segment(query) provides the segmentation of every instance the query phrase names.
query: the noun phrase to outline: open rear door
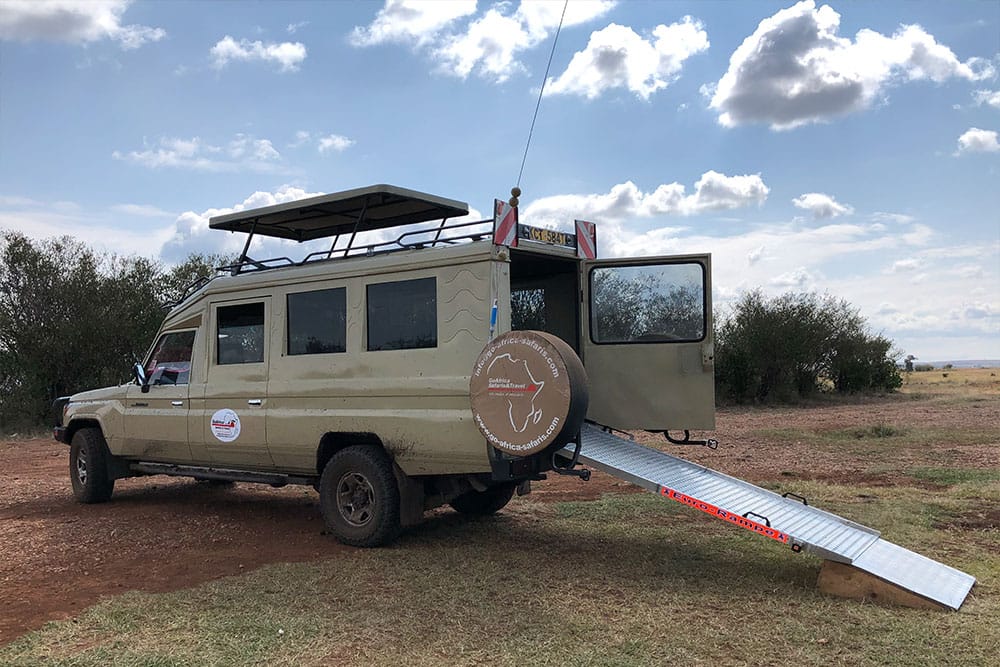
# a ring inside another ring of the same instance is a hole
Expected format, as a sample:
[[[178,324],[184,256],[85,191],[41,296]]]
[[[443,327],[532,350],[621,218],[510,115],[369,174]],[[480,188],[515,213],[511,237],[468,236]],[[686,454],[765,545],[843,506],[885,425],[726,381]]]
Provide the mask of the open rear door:
[[[714,351],[711,294],[711,255],[676,256],[586,261],[582,263],[581,285],[583,298],[580,336],[582,356],[590,381],[590,405],[587,418],[597,423],[621,429],[675,430],[715,428],[714,379]]]

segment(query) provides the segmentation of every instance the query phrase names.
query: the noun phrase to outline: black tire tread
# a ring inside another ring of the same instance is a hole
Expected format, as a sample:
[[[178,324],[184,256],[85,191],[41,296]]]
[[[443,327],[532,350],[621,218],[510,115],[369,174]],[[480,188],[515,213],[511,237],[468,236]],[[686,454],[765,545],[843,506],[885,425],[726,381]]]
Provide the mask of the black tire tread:
[[[321,476],[319,490],[321,511],[328,530],[338,541],[351,546],[371,548],[387,545],[395,540],[401,531],[400,512],[400,494],[390,458],[381,448],[369,445],[358,445],[345,448],[333,455],[325,467]],[[364,474],[372,484],[376,495],[376,511],[371,525],[359,528],[343,522],[336,504],[336,486],[342,474],[349,470],[355,470]]]
[[[514,495],[516,484],[500,484],[488,488],[482,492],[473,490],[458,496],[450,502],[451,507],[460,513],[475,516],[488,516],[496,513],[505,507]]]
[[[70,475],[74,496],[79,503],[94,504],[108,501],[113,493],[115,480],[108,475],[108,452],[106,442],[99,428],[87,427],[75,432],[71,440],[70,463]],[[87,483],[82,485],[76,474],[76,460],[80,450],[85,451],[87,462]]]

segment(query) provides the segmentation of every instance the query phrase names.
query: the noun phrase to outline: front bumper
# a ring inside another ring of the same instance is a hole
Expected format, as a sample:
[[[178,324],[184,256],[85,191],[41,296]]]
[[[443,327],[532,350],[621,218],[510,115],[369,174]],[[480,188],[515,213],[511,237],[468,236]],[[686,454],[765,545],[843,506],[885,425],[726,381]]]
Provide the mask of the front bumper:
[[[62,443],[66,444],[70,444],[68,436],[68,428],[61,426],[57,426],[53,428],[53,435],[54,439]]]

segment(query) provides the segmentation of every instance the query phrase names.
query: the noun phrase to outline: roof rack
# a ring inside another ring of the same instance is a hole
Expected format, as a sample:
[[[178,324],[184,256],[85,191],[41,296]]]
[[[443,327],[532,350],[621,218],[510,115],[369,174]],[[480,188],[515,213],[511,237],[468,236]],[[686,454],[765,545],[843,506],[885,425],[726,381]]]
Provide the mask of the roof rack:
[[[492,237],[492,219],[449,224],[448,219],[468,215],[468,204],[394,186],[382,184],[214,217],[209,222],[210,228],[248,233],[248,238],[236,262],[215,269],[232,275],[354,256],[367,256],[400,250],[433,247],[439,244],[449,245]],[[302,241],[333,237],[330,249],[313,252],[297,262],[286,256],[257,260],[247,255],[254,234]],[[440,219],[436,226],[404,232],[394,239],[365,245],[353,245],[358,233],[430,221]],[[175,305],[179,305],[214,279],[217,275],[198,279],[189,285]],[[346,247],[337,248],[340,237],[349,234]],[[474,229],[489,224],[487,229]]]
[[[276,268],[268,262],[280,261],[282,266],[295,263],[287,258],[260,261],[252,260],[247,254],[254,234],[294,240],[300,242],[330,237],[334,239],[324,259],[331,259],[340,236],[350,233],[347,247],[340,251],[345,258],[351,251],[358,232],[378,230],[441,219],[438,235],[448,219],[468,215],[469,209],[465,203],[390,185],[381,184],[255,209],[213,217],[209,222],[209,228],[243,232],[249,235],[237,262],[227,268],[236,274],[249,267],[257,269]]]

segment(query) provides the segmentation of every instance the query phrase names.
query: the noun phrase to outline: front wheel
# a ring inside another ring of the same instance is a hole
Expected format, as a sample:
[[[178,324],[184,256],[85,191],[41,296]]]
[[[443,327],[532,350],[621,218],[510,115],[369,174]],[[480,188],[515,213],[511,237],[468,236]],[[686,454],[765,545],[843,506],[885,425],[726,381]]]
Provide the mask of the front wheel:
[[[328,530],[338,541],[352,546],[367,547],[383,546],[395,540],[400,531],[400,496],[391,461],[383,450],[370,446],[352,446],[337,452],[327,464],[321,476],[319,488],[321,510]]]
[[[516,485],[512,484],[503,484],[490,487],[481,492],[474,490],[465,493],[453,499],[449,504],[458,512],[469,515],[485,516],[495,514],[509,503],[515,491]]]
[[[93,428],[84,428],[77,431],[72,438],[70,452],[70,475],[74,496],[78,502],[90,504],[105,502],[111,498],[114,487],[114,479],[108,475],[107,458],[108,454],[104,438],[99,429]]]

